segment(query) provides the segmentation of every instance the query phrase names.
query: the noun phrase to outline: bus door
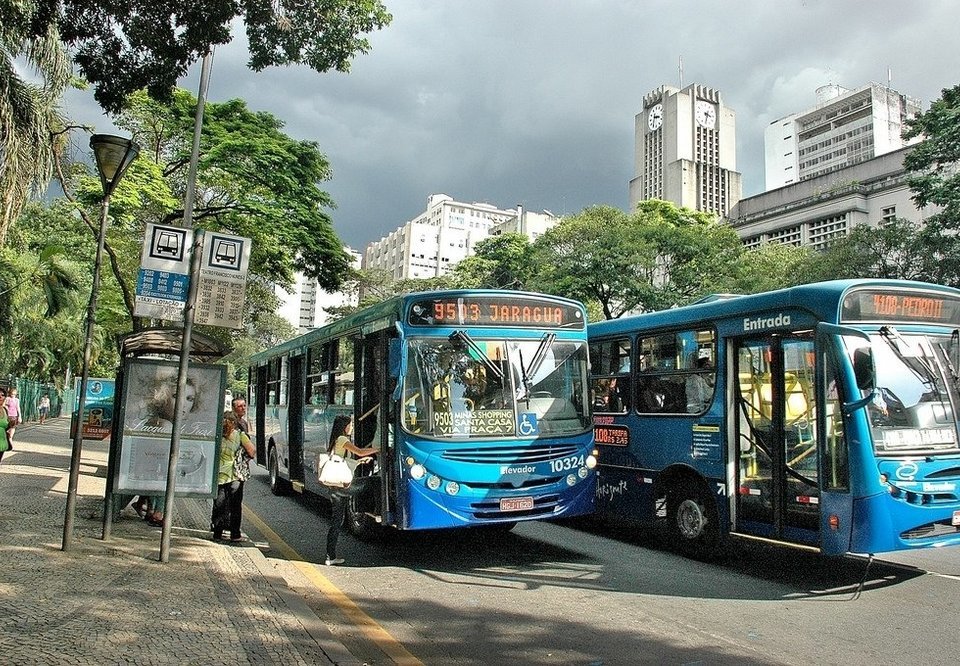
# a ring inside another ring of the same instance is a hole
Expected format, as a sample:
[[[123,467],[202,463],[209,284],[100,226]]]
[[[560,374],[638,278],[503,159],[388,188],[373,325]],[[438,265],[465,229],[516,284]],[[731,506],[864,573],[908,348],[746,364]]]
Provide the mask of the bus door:
[[[304,442],[303,405],[305,370],[305,355],[290,356],[289,363],[288,425],[289,469],[290,481],[298,492],[302,492],[304,484]]]
[[[737,487],[734,531],[778,540],[814,545],[819,542],[820,500],[818,438],[816,425],[815,354],[813,337],[804,335],[778,336],[760,339],[743,339],[737,343],[731,371],[738,373],[731,380],[736,416],[731,422],[736,431],[735,470]]]
[[[250,369],[250,394],[248,398],[248,404],[252,413],[252,421],[253,437],[257,452],[256,460],[259,465],[266,467],[267,463],[267,445],[264,437],[266,412],[268,375],[266,364]]]

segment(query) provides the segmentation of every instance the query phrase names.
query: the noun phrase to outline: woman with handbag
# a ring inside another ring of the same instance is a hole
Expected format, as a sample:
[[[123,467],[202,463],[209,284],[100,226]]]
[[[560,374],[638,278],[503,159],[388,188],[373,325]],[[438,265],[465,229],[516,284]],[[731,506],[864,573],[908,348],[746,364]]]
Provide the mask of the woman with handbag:
[[[329,566],[343,563],[344,559],[336,556],[339,533],[345,520],[347,504],[351,499],[363,493],[369,486],[372,477],[355,476],[349,487],[333,489],[331,495],[331,516],[327,536],[326,555],[325,564]],[[334,418],[328,449],[328,454],[342,457],[355,467],[361,464],[371,463],[378,452],[376,448],[364,448],[356,446],[352,441],[353,429],[353,417],[348,415],[339,415]],[[355,458],[347,457],[348,452]]]
[[[230,531],[230,541],[235,542],[243,541],[241,530],[243,487],[245,480],[250,477],[249,460],[255,456],[255,448],[248,436],[239,430],[235,414],[231,410],[223,413],[223,423],[217,480],[218,486],[218,493],[213,505],[211,528],[214,540],[222,540],[225,529]]]

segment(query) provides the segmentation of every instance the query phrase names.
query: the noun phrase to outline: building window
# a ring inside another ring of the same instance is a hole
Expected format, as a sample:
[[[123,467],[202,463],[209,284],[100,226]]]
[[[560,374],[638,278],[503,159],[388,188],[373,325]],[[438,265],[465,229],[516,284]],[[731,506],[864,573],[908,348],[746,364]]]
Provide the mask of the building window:
[[[880,224],[885,225],[895,221],[896,217],[896,206],[890,206],[888,207],[883,207],[881,210],[881,219]]]

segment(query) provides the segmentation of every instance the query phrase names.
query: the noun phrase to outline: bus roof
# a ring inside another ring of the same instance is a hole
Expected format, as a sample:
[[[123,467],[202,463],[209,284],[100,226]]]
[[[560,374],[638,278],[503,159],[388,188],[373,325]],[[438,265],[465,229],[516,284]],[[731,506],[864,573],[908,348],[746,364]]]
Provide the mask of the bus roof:
[[[601,334],[627,332],[640,326],[657,327],[669,327],[693,321],[716,320],[780,308],[802,308],[814,313],[823,320],[836,322],[844,296],[850,289],[862,287],[917,289],[942,292],[960,296],[960,290],[940,285],[915,281],[884,279],[848,279],[806,284],[757,294],[698,301],[696,304],[591,323],[588,328],[590,334]]]

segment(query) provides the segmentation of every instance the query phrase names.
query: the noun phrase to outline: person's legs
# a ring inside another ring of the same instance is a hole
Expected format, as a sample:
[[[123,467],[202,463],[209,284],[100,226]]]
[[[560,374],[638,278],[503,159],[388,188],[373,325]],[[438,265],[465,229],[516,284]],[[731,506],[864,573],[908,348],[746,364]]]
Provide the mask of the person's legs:
[[[229,527],[229,509],[232,492],[230,483],[218,485],[218,494],[214,501],[211,522],[211,528],[214,539],[222,539],[224,530]]]
[[[347,504],[349,497],[336,491],[331,494],[331,513],[326,545],[326,564],[342,563],[342,558],[338,562],[337,554],[336,556],[339,533],[345,519]]]
[[[229,517],[230,537],[234,542],[242,539],[241,527],[242,517],[242,508],[243,490],[244,482],[240,481],[236,481],[232,483],[232,492],[229,503]]]

